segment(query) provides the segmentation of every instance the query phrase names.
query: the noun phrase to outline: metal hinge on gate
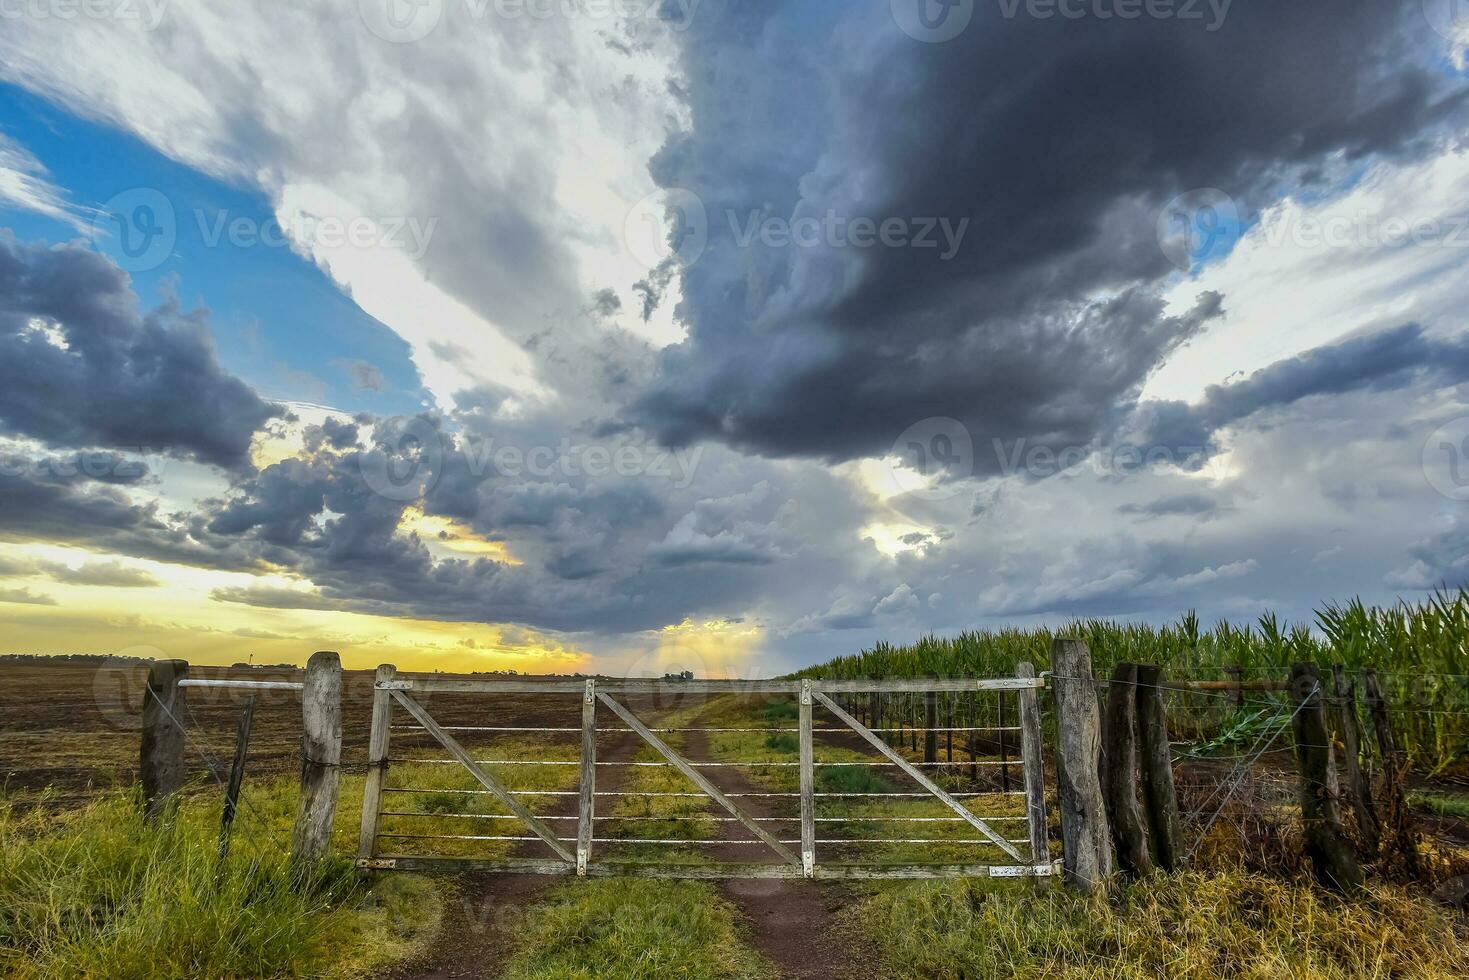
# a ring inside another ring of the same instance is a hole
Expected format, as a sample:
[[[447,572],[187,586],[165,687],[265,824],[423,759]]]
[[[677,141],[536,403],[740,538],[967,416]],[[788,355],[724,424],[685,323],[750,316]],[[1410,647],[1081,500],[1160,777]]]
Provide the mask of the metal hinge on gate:
[[[361,870],[393,870],[397,867],[395,859],[359,859],[356,863],[356,867]]]

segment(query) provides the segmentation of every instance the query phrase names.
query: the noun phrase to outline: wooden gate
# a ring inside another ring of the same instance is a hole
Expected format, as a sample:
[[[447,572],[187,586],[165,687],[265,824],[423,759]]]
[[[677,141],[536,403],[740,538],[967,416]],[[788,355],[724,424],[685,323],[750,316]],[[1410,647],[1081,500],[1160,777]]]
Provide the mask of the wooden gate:
[[[784,681],[494,680],[398,677],[393,667],[378,668],[358,860],[362,870],[472,870],[560,875],[686,878],[922,878],[957,876],[1022,877],[1053,875],[1058,870],[1048,851],[1043,752],[1038,696],[1046,681],[1023,664],[1014,678],[977,680]],[[451,758],[420,760],[463,767],[480,789],[461,791],[494,798],[507,813],[465,816],[515,823],[525,836],[396,834],[381,829],[384,817],[434,819],[431,812],[384,808],[384,798],[430,794],[432,789],[391,785],[390,733],[405,727],[434,740]],[[578,732],[575,727],[446,726],[438,723],[424,704],[434,695],[555,695],[581,701],[580,756],[577,760],[476,759],[455,736],[455,732]],[[597,835],[599,823],[641,818],[598,815],[599,801],[628,796],[705,798],[727,815],[704,817],[744,827],[751,840],[624,839]],[[629,708],[629,699],[690,695],[795,699],[795,728],[723,729],[657,728]],[[687,760],[659,732],[767,731],[797,736],[799,762]],[[910,760],[880,735],[909,730],[867,726],[857,718],[883,697],[929,701],[925,739],[931,746],[937,732],[949,732],[949,763]],[[625,844],[763,847],[765,861],[679,861],[613,860],[600,852]],[[827,792],[818,787],[818,770],[844,766],[891,766],[917,786],[913,792]],[[546,856],[491,858],[403,853],[379,847],[385,841],[523,841]],[[600,766],[672,766],[693,785],[690,792],[599,790],[596,780]],[[712,769],[788,765],[799,770],[798,792],[733,792],[720,789],[705,772]],[[973,861],[856,861],[847,859],[856,844],[924,845],[971,848],[992,857]],[[884,823],[947,822],[979,834],[972,839],[840,837],[844,824],[853,820]],[[821,804],[870,797],[941,803],[946,816],[817,816]],[[580,772],[577,790],[512,790],[490,770],[515,765],[576,766]],[[956,771],[983,766],[1020,767],[1022,788],[981,791],[964,792],[939,786]],[[598,762],[598,736],[609,733],[636,735],[662,762]],[[881,761],[820,761],[815,758],[816,735],[829,735],[876,752]],[[970,725],[937,727],[931,706],[937,696],[970,697]],[[576,796],[576,815],[538,815],[522,799]],[[761,817],[749,809],[753,798],[798,800],[798,815]],[[982,694],[997,698],[1002,725],[975,726],[972,703]],[[1002,761],[976,761],[974,740],[978,732],[998,733]],[[1021,814],[991,813],[974,802],[1015,797]],[[952,763],[953,732],[968,732],[971,761]],[[1018,700],[1017,725],[1003,726],[1005,696]],[[1009,732],[1019,732],[1019,761],[1004,756]],[[549,825],[559,821],[576,825],[575,839],[561,836]],[[800,836],[783,838],[767,827],[798,824]],[[394,728],[394,707],[404,710],[415,724]],[[1022,823],[1026,835],[1015,839],[997,825]],[[820,711],[838,724],[816,729],[812,720]],[[839,836],[818,838],[817,825],[829,826]]]

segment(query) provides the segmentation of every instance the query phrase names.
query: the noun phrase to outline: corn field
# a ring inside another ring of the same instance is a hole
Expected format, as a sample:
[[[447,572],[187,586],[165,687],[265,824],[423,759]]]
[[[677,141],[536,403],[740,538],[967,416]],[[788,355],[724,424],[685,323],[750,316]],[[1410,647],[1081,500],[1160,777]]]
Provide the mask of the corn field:
[[[1314,662],[1326,670],[1339,663],[1354,673],[1366,668],[1376,669],[1393,711],[1398,734],[1418,766],[1438,772],[1469,754],[1469,591],[1439,592],[1423,603],[1371,608],[1358,601],[1328,605],[1316,612],[1316,624],[1282,624],[1270,613],[1253,626],[1222,622],[1205,631],[1192,611],[1169,627],[1083,619],[1056,630],[1047,628],[967,631],[953,637],[929,636],[903,647],[884,644],[804,670],[801,675],[826,678],[1007,676],[1023,660],[1047,670],[1052,640],[1058,636],[1083,638],[1091,646],[1096,675],[1104,678],[1118,661],[1163,664],[1171,678],[1182,680],[1228,679],[1226,668],[1238,669],[1245,679],[1285,679],[1293,662]],[[1207,716],[1216,728],[1228,721],[1224,696],[1170,693],[1170,722],[1178,722],[1197,739],[1212,734],[1198,723]],[[1242,710],[1257,711],[1282,702],[1287,695],[1251,692]]]

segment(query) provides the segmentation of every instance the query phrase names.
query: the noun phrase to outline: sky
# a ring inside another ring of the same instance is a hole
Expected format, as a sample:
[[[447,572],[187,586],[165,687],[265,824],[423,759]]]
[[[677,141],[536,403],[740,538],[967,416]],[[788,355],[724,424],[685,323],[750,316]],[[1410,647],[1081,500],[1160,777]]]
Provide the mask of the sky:
[[[1106,617],[1164,624],[1185,613],[1249,622],[1268,611],[1302,623],[1327,601],[1410,602],[1469,582],[1469,4],[1449,0],[318,0],[285,5],[208,0],[0,0],[0,615],[9,652],[170,656],[198,663],[302,663],[315,649],[338,649],[348,667],[760,676],[924,634]]]

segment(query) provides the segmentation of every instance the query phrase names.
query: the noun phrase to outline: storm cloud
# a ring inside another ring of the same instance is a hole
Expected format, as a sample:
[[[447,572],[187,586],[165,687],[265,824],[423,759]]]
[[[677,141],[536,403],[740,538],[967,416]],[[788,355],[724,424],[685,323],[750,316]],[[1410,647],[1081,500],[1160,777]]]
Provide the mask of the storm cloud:
[[[53,446],[88,447],[177,454],[232,470],[246,466],[253,436],[267,422],[284,414],[219,365],[202,312],[184,312],[175,301],[142,314],[126,274],[105,258],[80,245],[26,244],[0,229],[0,425],[12,434],[36,438]]]
[[[1220,311],[1214,298],[1189,315],[1166,315],[1155,293],[1175,270],[1158,242],[1157,220],[1166,201],[1192,188],[1222,187],[1247,215],[1271,183],[1312,180],[1328,162],[1419,153],[1463,106],[1463,92],[1422,61],[1404,57],[1418,0],[1237,2],[1217,32],[1189,20],[1006,17],[1000,4],[974,4],[974,21],[959,37],[942,44],[920,44],[897,29],[885,5],[766,1],[708,8],[685,36],[684,65],[692,126],[671,136],[650,167],[659,183],[678,192],[686,341],[663,352],[656,381],[628,413],[674,444],[715,438],[751,452],[839,460],[883,454],[909,425],[935,416],[959,419],[978,441],[999,438],[1055,447],[1084,445],[1106,431],[1165,357]],[[853,245],[852,221],[917,228],[936,220],[967,229],[958,248],[916,247],[916,235]],[[747,238],[740,230],[769,219],[837,221],[837,235],[803,246]],[[706,216],[707,245],[687,252],[691,199]]]

